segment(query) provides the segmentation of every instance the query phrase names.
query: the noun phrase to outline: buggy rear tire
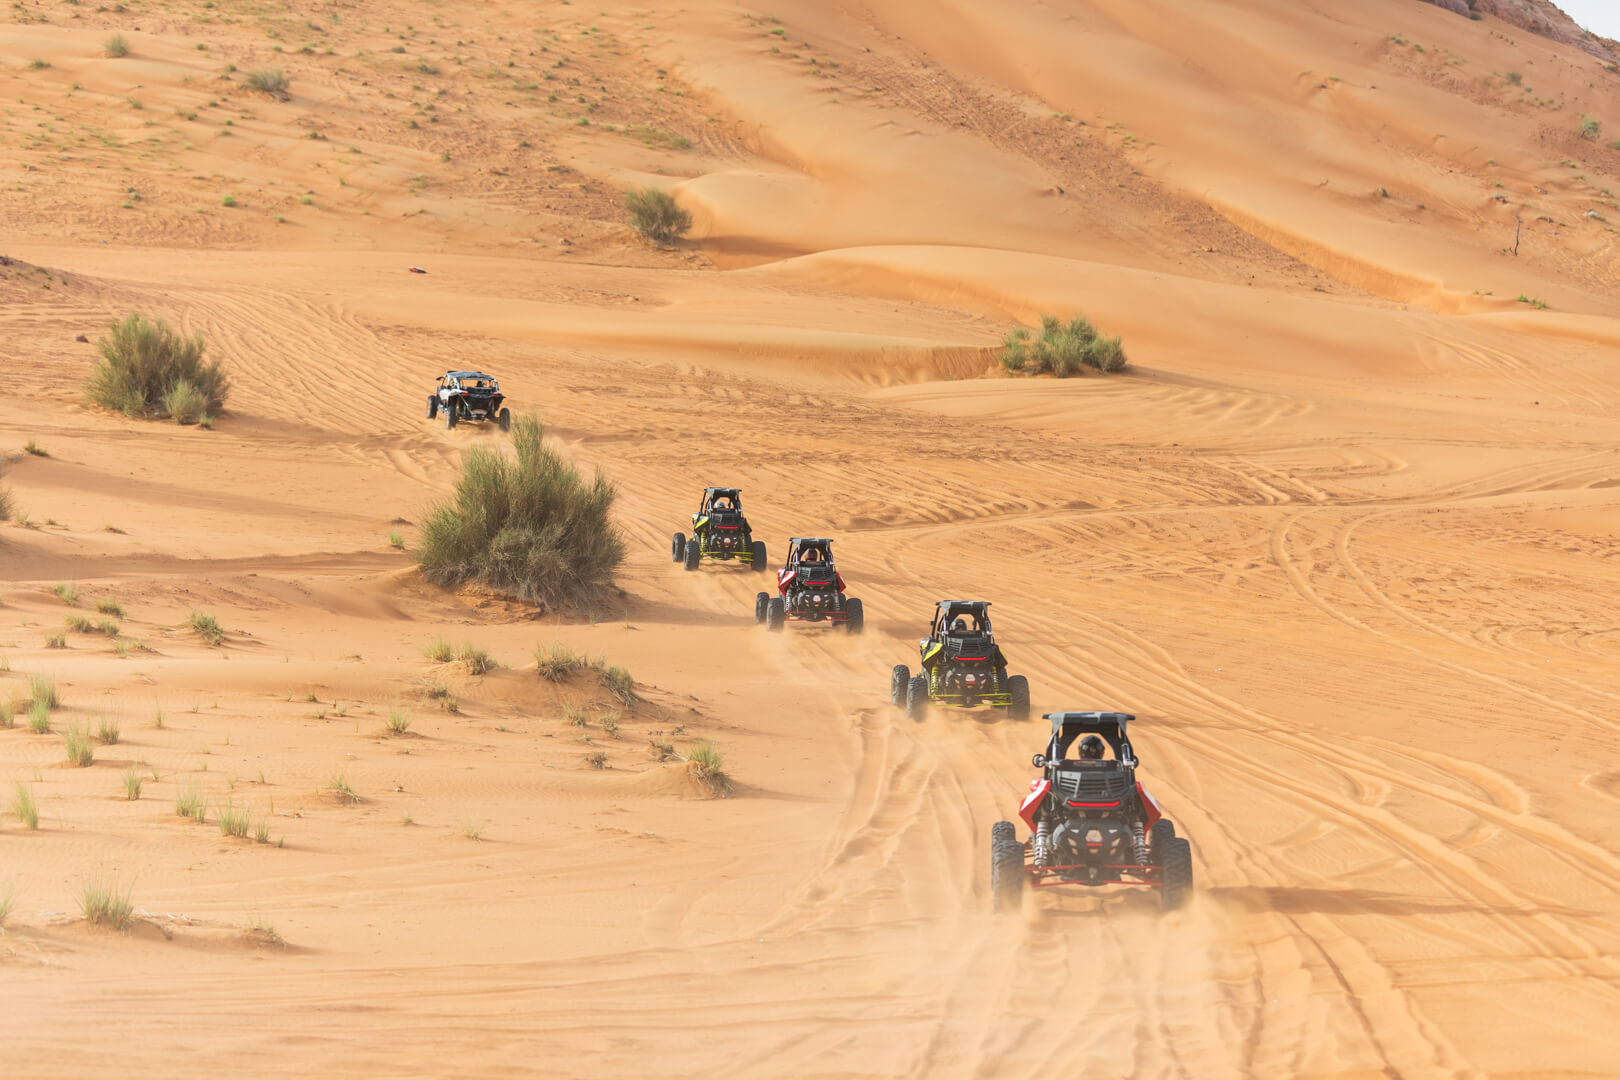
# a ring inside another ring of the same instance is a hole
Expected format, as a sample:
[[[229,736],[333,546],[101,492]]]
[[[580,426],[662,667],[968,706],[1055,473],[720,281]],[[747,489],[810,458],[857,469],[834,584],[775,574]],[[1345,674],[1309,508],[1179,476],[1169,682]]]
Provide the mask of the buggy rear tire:
[[[864,624],[864,614],[862,602],[858,597],[847,600],[845,605],[847,617],[845,627],[849,634],[859,634],[863,632]]]
[[[907,665],[894,665],[891,675],[891,706],[904,708],[906,704],[906,696],[910,678],[910,671]]]
[[[766,621],[768,608],[770,600],[769,594],[760,591],[756,596],[755,609],[756,624],[762,624]]]
[[[436,395],[430,395],[427,400],[427,407],[426,416],[429,420],[436,418],[439,402]]]
[[[1170,819],[1161,817],[1149,830],[1149,845],[1152,858],[1156,861],[1160,861],[1167,850],[1168,843],[1176,838],[1176,833],[1174,824]]]
[[[698,569],[701,559],[701,542],[695,537],[686,542],[683,554],[683,563],[685,571],[694,571]]]
[[[506,432],[510,430],[511,424],[511,417],[509,408],[502,408],[497,415],[497,421],[501,431]]]
[[[765,624],[767,631],[776,632],[783,629],[786,619],[785,600],[781,597],[773,597],[768,599]]]
[[[675,532],[672,538],[672,561],[679,563],[683,560],[686,546],[686,538],[683,533]]]
[[[907,688],[905,708],[907,718],[917,722],[926,719],[929,701],[927,675],[918,674],[909,680]]]
[[[756,572],[764,572],[767,568],[767,552],[765,543],[761,541],[753,541],[750,546],[751,560],[752,569]]]
[[[991,886],[992,910],[998,913],[1014,912],[1020,909],[1025,876],[1024,847],[1017,839],[1015,826],[1011,822],[1001,821],[992,825],[991,840]]]
[[[1008,711],[1009,720],[1024,721],[1028,719],[1030,714],[1030,698],[1028,682],[1026,677],[1019,675],[1008,678],[1007,683],[1010,700]]]
[[[1164,911],[1171,911],[1182,907],[1193,891],[1193,869],[1190,845],[1188,839],[1176,837],[1167,841],[1162,858],[1161,906]]]
[[[445,418],[445,427],[447,431],[453,429],[457,426],[458,418],[458,411],[454,402],[450,402],[445,404],[442,410]]]

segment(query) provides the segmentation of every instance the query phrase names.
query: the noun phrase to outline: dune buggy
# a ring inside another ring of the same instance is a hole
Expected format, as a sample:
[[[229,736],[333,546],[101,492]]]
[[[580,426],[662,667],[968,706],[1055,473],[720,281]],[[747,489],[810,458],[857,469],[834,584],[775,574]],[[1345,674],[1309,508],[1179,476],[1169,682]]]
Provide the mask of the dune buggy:
[[[1044,774],[1032,784],[1017,813],[1032,834],[1027,842],[1019,842],[1013,822],[995,822],[991,835],[991,893],[996,911],[1016,910],[1025,884],[1035,888],[1074,884],[1089,886],[1125,884],[1158,888],[1162,910],[1179,908],[1193,892],[1193,871],[1189,840],[1176,836],[1174,825],[1134,775],[1138,763],[1126,732],[1133,715],[1107,712],[1063,712],[1046,714],[1052,725],[1046,752],[1034,755],[1031,763]],[[1066,757],[1071,748],[1078,751],[1074,758]]]
[[[768,568],[765,542],[752,540],[750,527],[741,510],[740,490],[733,488],[706,488],[698,511],[692,515],[693,535],[689,539],[681,532],[673,533],[672,554],[674,562],[681,562],[688,571],[696,570],[703,559],[734,560],[751,565],[753,571],[762,572]]]
[[[755,608],[756,621],[770,631],[780,631],[789,619],[840,625],[850,633],[860,633],[864,626],[864,614],[861,599],[844,597],[845,583],[835,566],[831,551],[832,540],[823,538],[791,538],[785,567],[777,571],[779,596],[773,597],[766,592],[757,593]]]
[[[495,378],[485,373],[473,371],[449,371],[439,377],[435,391],[427,400],[427,418],[432,419],[443,414],[446,430],[455,428],[459,422],[481,422],[494,419],[502,431],[510,430],[510,409],[503,407],[504,397]]]
[[[908,665],[895,665],[891,675],[891,704],[903,707],[909,719],[922,720],[930,703],[948,707],[970,708],[984,706],[1006,708],[1010,719],[1023,720],[1029,717],[1030,701],[1027,677],[1008,675],[1006,660],[994,638],[988,613],[989,601],[940,601],[928,636],[919,642],[921,670],[914,677]]]

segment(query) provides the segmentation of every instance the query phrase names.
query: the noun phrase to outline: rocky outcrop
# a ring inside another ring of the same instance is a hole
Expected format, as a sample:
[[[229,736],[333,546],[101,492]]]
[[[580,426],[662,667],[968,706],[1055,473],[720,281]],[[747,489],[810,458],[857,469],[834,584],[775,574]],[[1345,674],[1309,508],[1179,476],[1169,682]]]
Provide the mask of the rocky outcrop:
[[[1550,0],[1421,0],[1463,15],[1478,14],[1489,15],[1534,34],[1578,47],[1609,63],[1620,63],[1620,42],[1598,36],[1582,28]]]

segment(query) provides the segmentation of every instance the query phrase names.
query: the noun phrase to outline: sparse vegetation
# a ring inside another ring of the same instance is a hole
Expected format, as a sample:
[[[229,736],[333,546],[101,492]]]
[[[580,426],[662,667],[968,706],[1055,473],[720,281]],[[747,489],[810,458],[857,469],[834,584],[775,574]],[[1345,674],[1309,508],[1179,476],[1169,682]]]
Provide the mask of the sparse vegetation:
[[[220,646],[224,640],[224,634],[216,619],[213,615],[193,610],[188,617],[188,623],[192,630],[201,636],[212,646]]]
[[[178,424],[184,425],[198,421],[207,410],[207,401],[202,392],[190,382],[184,379],[179,379],[172,384],[164,394],[162,400],[164,411]]]
[[[246,76],[246,85],[249,89],[265,93],[280,100],[285,100],[289,95],[291,79],[278,67],[251,72]]]
[[[97,601],[96,610],[98,614],[109,615],[121,619],[125,617],[125,613],[115,598],[108,597]],[[108,531],[114,531],[109,526]]]
[[[238,205],[235,195],[228,193],[221,198],[221,206],[228,208],[233,208]],[[225,122],[230,125],[231,121],[228,120]]]
[[[19,782],[16,787],[12,808],[13,812],[29,831],[37,830],[39,821],[37,805],[31,789],[26,784]]]
[[[467,838],[473,840],[480,840],[484,825],[483,823],[469,820],[462,825],[462,834]]]
[[[464,665],[470,675],[482,675],[496,666],[487,651],[470,643],[463,643],[457,650],[455,659]]]
[[[439,663],[449,663],[455,659],[455,650],[451,643],[444,639],[436,639],[425,649],[425,654],[429,660]]]
[[[625,543],[610,513],[616,494],[614,486],[600,473],[589,483],[554,449],[544,444],[540,422],[531,414],[515,419],[512,430],[515,462],[484,446],[468,451],[454,498],[432,509],[422,527],[415,556],[427,580],[451,587],[474,581],[546,607],[589,607],[614,591],[613,575],[625,556]]]
[[[75,585],[68,583],[59,583],[54,586],[52,591],[61,601],[69,606],[76,605],[78,598],[78,592]]]
[[[195,785],[189,785],[177,793],[175,799],[175,813],[179,816],[193,820],[199,824],[205,823],[207,812],[207,801]]]
[[[132,886],[120,891],[116,879],[96,879],[85,883],[81,893],[80,907],[83,917],[92,924],[108,926],[120,932],[126,931],[133,917]]]
[[[203,362],[204,343],[200,337],[183,339],[162,320],[149,320],[134,312],[111,325],[108,336],[97,342],[101,356],[87,383],[87,394],[93,402],[132,417],[146,416],[163,409],[165,396],[180,382],[188,383],[204,400],[207,411],[216,412],[222,407],[229,393],[229,381],[218,362]]]
[[[48,734],[51,730],[50,711],[43,701],[36,699],[29,705],[29,730],[35,734]]]
[[[14,876],[3,894],[0,894],[0,930],[2,930],[13,909],[15,898],[15,890],[16,880]]]
[[[222,835],[243,838],[247,837],[251,824],[251,813],[247,807],[237,808],[229,801],[218,813],[216,821]]]
[[[132,764],[125,771],[122,778],[127,800],[136,801],[140,799],[141,791],[144,782],[144,778]]]
[[[634,679],[625,668],[614,666],[607,666],[599,661],[596,667],[599,673],[603,686],[628,708],[632,709],[639,698],[634,689]]]
[[[97,622],[94,627],[95,630],[110,638],[117,638],[120,633],[120,628],[117,623],[110,619],[105,619]]]
[[[607,753],[600,751],[596,751],[586,756],[586,761],[592,768],[600,770],[608,768]]]
[[[255,913],[251,918],[246,932],[263,942],[281,947],[286,944],[274,924],[260,915]]]
[[[625,206],[631,227],[643,237],[659,245],[669,245],[682,236],[690,229],[692,222],[690,213],[679,205],[670,193],[651,187],[625,192]]]
[[[99,720],[97,731],[97,738],[104,745],[116,745],[120,740],[120,727],[116,719],[111,717],[104,717]]]
[[[562,705],[563,716],[571,725],[581,728],[587,726],[589,718],[585,710],[574,704],[566,702]]]
[[[409,730],[412,721],[402,710],[394,709],[389,711],[388,722],[388,731],[394,735],[403,735]]]
[[[71,615],[64,618],[64,625],[67,629],[77,633],[89,633],[93,628],[92,624],[88,618],[80,615]]]
[[[331,779],[328,784],[328,789],[341,800],[357,803],[361,802],[361,798],[349,785],[344,774],[339,774]]]
[[[23,450],[31,456],[42,457],[50,457],[49,452],[37,443],[34,439],[30,438],[24,445]]]
[[[389,531],[388,538],[391,547],[398,550],[404,550],[405,544],[403,537],[397,530]]]
[[[536,646],[535,655],[538,676],[552,682],[562,682],[573,674],[586,668],[588,664],[586,659],[561,642],[554,642],[548,646]]]
[[[114,34],[105,40],[103,46],[105,55],[109,58],[122,58],[129,55],[129,47],[126,39],[120,34]]]
[[[94,763],[94,749],[88,733],[76,724],[63,733],[63,744],[68,762],[76,767],[87,767]]]
[[[1106,373],[1122,369],[1127,363],[1120,337],[1103,337],[1085,317],[1076,316],[1066,324],[1051,315],[1042,315],[1040,333],[1033,338],[1026,327],[1015,328],[1004,337],[1000,357],[1003,368],[1013,374],[1053,374],[1059,377],[1068,377],[1080,372],[1084,365]]]
[[[724,756],[709,740],[702,740],[695,745],[685,757],[691,775],[700,783],[706,786],[715,797],[726,797],[734,793],[734,784],[724,769]]]
[[[1602,128],[1601,122],[1593,116],[1587,115],[1580,121],[1580,134],[1583,139],[1596,140],[1600,136]]]
[[[48,710],[60,707],[61,701],[54,679],[43,675],[35,674],[29,676],[29,685],[30,697],[33,702]]]

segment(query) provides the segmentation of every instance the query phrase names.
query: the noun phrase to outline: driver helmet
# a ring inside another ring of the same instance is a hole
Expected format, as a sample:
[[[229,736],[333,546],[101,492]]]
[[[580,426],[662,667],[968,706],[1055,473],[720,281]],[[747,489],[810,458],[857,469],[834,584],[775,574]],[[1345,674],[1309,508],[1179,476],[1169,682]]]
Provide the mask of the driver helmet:
[[[950,632],[959,634],[967,632],[968,628],[966,619],[962,617],[957,617],[952,622],[950,628]]]
[[[1101,739],[1095,735],[1088,735],[1081,740],[1079,747],[1079,757],[1083,760],[1101,760],[1104,752],[1104,745]]]

